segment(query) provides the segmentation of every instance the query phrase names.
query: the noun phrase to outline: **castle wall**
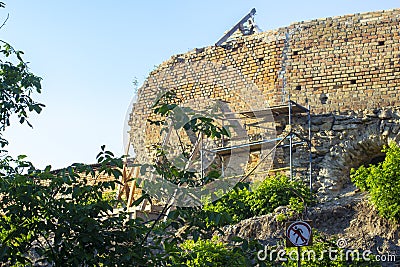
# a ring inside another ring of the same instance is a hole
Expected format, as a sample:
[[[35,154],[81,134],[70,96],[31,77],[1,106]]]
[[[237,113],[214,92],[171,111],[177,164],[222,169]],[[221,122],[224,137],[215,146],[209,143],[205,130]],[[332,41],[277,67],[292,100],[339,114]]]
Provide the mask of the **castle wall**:
[[[210,61],[232,67],[238,70],[263,91],[270,104],[279,103],[281,98],[283,79],[286,79],[286,89],[294,100],[305,106],[307,97],[315,113],[345,110],[364,109],[374,107],[399,105],[400,101],[400,96],[398,91],[400,70],[400,9],[390,10],[351,15],[294,23],[287,27],[248,36],[241,37],[233,41],[224,47],[212,46],[194,50],[184,54],[174,56],[169,60],[163,63],[151,73],[150,77],[158,72],[163,71],[180,62]],[[210,90],[202,88],[194,88],[184,97],[195,98],[203,96],[215,97]],[[320,95],[325,93],[328,97],[326,104],[321,104]],[[146,94],[146,83],[142,94]]]
[[[321,130],[318,125],[318,131],[343,131],[333,125],[328,127],[332,117],[354,111],[361,113],[384,107],[400,107],[400,23],[400,9],[389,10],[341,16],[294,23],[287,27],[238,38],[221,47],[211,46],[193,50],[187,53],[173,56],[153,71],[139,91],[138,101],[132,111],[130,121],[132,141],[136,149],[149,148],[153,142],[159,141],[158,132],[146,123],[146,119],[152,116],[152,105],[158,92],[163,89],[175,90],[183,102],[191,103],[199,108],[206,106],[210,99],[220,99],[236,105],[233,109],[241,110],[260,104],[255,88],[262,93],[269,105],[279,104],[288,97],[304,106],[310,104],[312,113],[316,116],[323,114],[329,114],[322,117],[328,121],[319,124],[325,127]],[[321,137],[313,140],[314,147],[329,151],[335,144]],[[201,73],[201,64],[215,64],[198,77],[194,74],[189,75],[185,72],[193,71]],[[320,165],[327,161],[320,158],[326,154],[314,150],[314,157]],[[187,64],[197,64],[195,68],[186,69]],[[214,81],[204,80],[204,77],[215,77]],[[244,87],[239,94],[235,89]],[[315,166],[319,170],[325,166]],[[260,105],[259,110],[267,107]],[[231,79],[232,75],[239,78]],[[236,82],[229,83],[230,79]],[[329,142],[324,145],[320,142]]]

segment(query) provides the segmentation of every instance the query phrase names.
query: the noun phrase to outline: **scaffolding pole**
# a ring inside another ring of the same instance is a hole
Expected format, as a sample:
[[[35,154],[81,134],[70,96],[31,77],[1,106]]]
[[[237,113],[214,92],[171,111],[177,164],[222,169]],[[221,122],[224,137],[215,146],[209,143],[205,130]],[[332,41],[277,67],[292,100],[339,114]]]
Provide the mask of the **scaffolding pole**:
[[[288,119],[288,133],[283,137],[279,137],[272,139],[262,139],[258,141],[248,142],[231,146],[227,146],[230,140],[223,137],[222,142],[222,146],[208,151],[203,145],[203,139],[201,143],[201,153],[205,151],[216,154],[221,157],[222,173],[224,173],[224,164],[225,156],[227,156],[235,150],[239,150],[249,146],[249,151],[256,151],[261,149],[262,145],[274,142],[278,143],[271,149],[274,150],[279,147],[288,148],[289,152],[289,165],[287,168],[289,172],[289,177],[292,181],[295,177],[294,172],[295,172],[294,155],[294,147],[298,145],[305,144],[309,151],[308,163],[304,168],[304,173],[303,171],[305,183],[308,179],[309,190],[313,191],[312,170],[312,157],[311,146],[312,148],[311,140],[312,136],[311,127],[311,119],[310,104],[307,102],[306,108],[291,100],[290,93],[287,96],[287,102],[278,106],[274,106],[269,108],[274,116],[286,115]],[[300,113],[305,113],[308,119],[308,133],[304,133],[304,137],[298,133],[296,133],[293,127],[294,120],[293,115]],[[248,118],[249,119],[256,118],[259,116],[268,115],[262,108],[261,110],[251,111],[244,111],[231,114],[240,114],[244,119]],[[247,124],[251,127],[256,127],[259,123]],[[203,164],[203,155],[201,154],[201,160]],[[289,143],[282,143],[287,139]],[[250,173],[250,175],[255,171],[253,169]],[[222,125],[224,125],[224,120],[222,120]],[[261,162],[266,159],[260,159]],[[245,176],[248,177],[249,174]]]
[[[312,183],[312,152],[311,150],[312,146],[311,137],[312,139],[311,132],[311,117],[310,104],[308,104],[308,113],[307,111],[308,119],[308,137],[309,159],[309,182],[310,192],[312,193],[313,188]]]
[[[292,146],[293,148],[293,140],[292,127],[291,122],[292,124],[292,106],[290,98],[290,95],[288,95],[288,113],[289,132],[290,130],[289,137],[289,158],[290,176],[291,181],[293,178],[293,164],[292,160],[293,154],[292,156],[293,151]]]

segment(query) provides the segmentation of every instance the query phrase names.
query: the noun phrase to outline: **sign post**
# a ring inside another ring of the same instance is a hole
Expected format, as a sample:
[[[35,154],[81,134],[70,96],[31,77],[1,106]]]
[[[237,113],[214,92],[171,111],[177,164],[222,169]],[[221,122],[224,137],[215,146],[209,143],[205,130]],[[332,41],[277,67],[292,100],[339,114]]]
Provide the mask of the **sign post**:
[[[301,247],[306,246],[312,245],[312,232],[311,221],[296,221],[294,222],[288,222],[286,225],[286,246],[289,247],[297,247],[297,266],[300,267],[301,265],[301,260],[300,256],[301,252]]]

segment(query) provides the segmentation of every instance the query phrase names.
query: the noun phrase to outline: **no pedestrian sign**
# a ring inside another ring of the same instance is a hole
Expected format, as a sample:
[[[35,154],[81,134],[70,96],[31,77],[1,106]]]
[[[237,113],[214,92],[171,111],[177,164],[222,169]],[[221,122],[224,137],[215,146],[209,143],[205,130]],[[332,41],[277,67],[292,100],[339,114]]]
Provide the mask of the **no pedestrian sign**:
[[[290,222],[286,224],[286,246],[289,247],[299,247],[312,245],[312,229],[311,224],[310,226],[311,221],[297,221],[295,222]]]

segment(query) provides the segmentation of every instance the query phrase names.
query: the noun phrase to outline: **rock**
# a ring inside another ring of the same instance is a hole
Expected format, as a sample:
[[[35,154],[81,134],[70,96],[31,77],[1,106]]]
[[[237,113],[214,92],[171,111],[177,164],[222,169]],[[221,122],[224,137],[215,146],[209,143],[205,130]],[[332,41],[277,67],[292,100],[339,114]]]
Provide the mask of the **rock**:
[[[397,134],[399,132],[400,128],[400,124],[395,124],[397,125],[393,125],[391,130],[393,134]]]
[[[352,124],[359,124],[363,123],[362,119],[360,118],[347,118],[344,120],[338,120],[341,121],[337,124],[345,124],[343,125]]]
[[[320,130],[321,129],[317,126],[313,125],[311,127],[311,131],[314,132],[319,132]]]
[[[321,131],[327,131],[332,129],[332,122],[327,122],[323,124],[320,126]]]
[[[329,147],[316,147],[314,151],[311,151],[314,153],[318,155],[324,155],[328,153],[329,151]]]
[[[277,207],[274,211],[276,213],[285,213],[287,211],[287,207],[285,206],[281,206]]]
[[[353,129],[357,129],[359,126],[355,124],[335,124],[337,125],[333,125],[332,130],[337,131],[348,130]]]
[[[340,131],[346,129],[346,125],[338,124],[340,125],[333,125],[332,130],[336,131]]]
[[[390,132],[390,126],[386,125],[388,126],[385,126],[383,132],[382,131],[382,136],[388,136]]]
[[[315,116],[314,118],[313,116],[311,123],[312,121],[312,125],[320,125],[326,123],[333,123],[334,119],[334,117],[332,116]]]
[[[392,112],[389,110],[382,110],[378,113],[378,117],[381,119],[387,119],[392,118]]]
[[[372,120],[370,116],[369,118],[367,115],[362,118],[362,122],[365,123],[370,122]]]
[[[341,121],[349,119],[349,117],[348,116],[340,115],[334,115],[335,122],[336,121]]]
[[[368,117],[372,118],[376,118],[379,117],[375,114],[372,114],[370,113],[365,115]]]

